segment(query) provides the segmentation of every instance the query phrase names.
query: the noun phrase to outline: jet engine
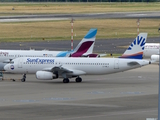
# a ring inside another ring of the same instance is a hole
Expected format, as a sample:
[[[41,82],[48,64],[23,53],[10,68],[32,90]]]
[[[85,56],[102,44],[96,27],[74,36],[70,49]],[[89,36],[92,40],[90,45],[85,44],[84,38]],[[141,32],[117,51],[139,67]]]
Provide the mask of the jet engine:
[[[153,60],[157,62],[159,62],[159,55],[152,55],[151,58],[151,60]]]
[[[36,74],[36,78],[42,80],[51,80],[57,78],[57,75],[52,73],[53,72],[41,71],[37,71]]]

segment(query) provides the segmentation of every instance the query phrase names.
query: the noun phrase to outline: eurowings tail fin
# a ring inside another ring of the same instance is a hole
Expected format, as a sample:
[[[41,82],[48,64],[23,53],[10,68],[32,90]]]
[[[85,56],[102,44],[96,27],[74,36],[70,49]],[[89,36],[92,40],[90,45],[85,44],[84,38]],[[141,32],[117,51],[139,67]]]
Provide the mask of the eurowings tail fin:
[[[129,58],[138,59],[142,59],[143,57],[143,53],[145,45],[147,38],[147,33],[140,33],[131,44],[121,57],[118,58]]]
[[[89,31],[77,46],[73,51],[71,54],[71,57],[81,57],[81,56],[93,53],[93,50],[95,42],[97,31],[97,29],[90,29]]]

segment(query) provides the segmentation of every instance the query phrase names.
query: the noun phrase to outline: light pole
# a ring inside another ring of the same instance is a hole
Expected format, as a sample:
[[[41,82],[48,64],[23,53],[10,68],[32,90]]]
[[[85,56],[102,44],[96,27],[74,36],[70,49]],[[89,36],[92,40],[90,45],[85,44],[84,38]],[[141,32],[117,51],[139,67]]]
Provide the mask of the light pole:
[[[158,120],[160,120],[160,64],[159,63]],[[159,25],[158,31],[160,33],[160,24]],[[159,48],[159,53],[160,53],[160,48]],[[160,57],[159,57],[159,61],[160,61]],[[160,43],[159,44],[160,44]],[[160,46],[159,47],[160,47]]]
[[[137,33],[139,36],[139,31],[140,19],[138,19],[137,22]]]
[[[71,22],[71,52],[73,49],[73,23],[74,19],[72,17],[70,24]]]

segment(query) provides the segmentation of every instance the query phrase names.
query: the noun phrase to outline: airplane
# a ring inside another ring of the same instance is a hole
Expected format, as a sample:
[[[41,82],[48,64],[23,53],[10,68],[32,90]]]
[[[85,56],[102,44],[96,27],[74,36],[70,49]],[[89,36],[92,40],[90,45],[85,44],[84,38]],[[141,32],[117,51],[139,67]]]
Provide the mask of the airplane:
[[[142,59],[145,44],[147,37],[147,33],[140,33],[137,37],[132,43],[123,55],[121,55],[125,58],[85,58],[79,57],[75,58],[69,57],[65,58],[55,57],[43,58],[45,57],[38,57],[34,58],[28,57],[17,58],[13,60],[12,61],[12,62],[6,65],[5,65],[4,69],[9,72],[14,73],[22,73],[24,77],[20,80],[25,83],[26,75],[27,74],[36,74],[36,78],[42,80],[50,80],[58,78],[63,78],[63,83],[69,83],[69,78],[71,78],[76,77],[75,81],[78,82],[82,82],[82,78],[79,76],[84,75],[96,75],[109,74],[114,73],[121,72],[151,64],[151,61],[146,60]],[[141,55],[141,60],[140,58]]]
[[[11,60],[19,57],[89,57],[87,56],[91,57],[95,57],[99,55],[98,54],[94,54],[93,51],[94,46],[97,32],[97,29],[93,28],[94,29],[90,29],[83,39],[81,41],[76,47],[73,51],[48,51],[44,50],[40,51],[32,50],[0,50],[0,71],[4,70],[4,68],[5,64],[9,63]]]
[[[159,56],[160,48],[160,44],[158,43],[146,43],[145,46],[143,57],[146,58],[151,58],[151,60],[155,60],[155,61],[159,62]]]

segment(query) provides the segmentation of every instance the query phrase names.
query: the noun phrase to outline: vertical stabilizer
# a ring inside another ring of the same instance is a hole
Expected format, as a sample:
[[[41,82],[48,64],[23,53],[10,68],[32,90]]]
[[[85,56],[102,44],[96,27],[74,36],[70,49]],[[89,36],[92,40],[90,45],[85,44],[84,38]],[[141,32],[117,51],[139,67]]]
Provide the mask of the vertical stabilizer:
[[[135,39],[124,53],[120,58],[129,58],[138,59],[142,59],[143,57],[143,53],[145,45],[147,38],[147,33],[140,33]]]
[[[71,57],[81,57],[81,56],[93,53],[93,50],[96,37],[97,31],[97,29],[90,29],[89,31],[77,46],[73,51],[71,54]]]

